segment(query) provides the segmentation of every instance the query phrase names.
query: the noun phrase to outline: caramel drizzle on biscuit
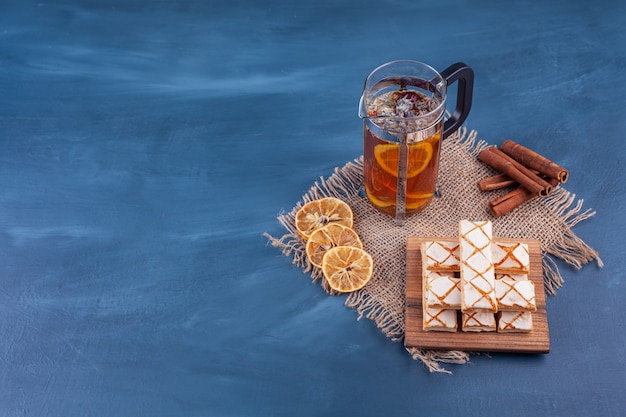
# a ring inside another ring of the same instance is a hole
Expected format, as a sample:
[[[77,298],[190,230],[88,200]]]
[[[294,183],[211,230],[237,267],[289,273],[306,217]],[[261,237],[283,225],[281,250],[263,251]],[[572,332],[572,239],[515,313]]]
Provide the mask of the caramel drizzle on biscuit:
[[[450,306],[445,300],[456,290],[454,289],[460,290],[460,281],[452,277],[441,276],[444,278],[451,284],[447,291],[442,294],[437,294],[439,293],[434,292],[432,286],[429,285],[428,289],[430,293],[434,295],[438,299],[441,306]]]
[[[524,311],[519,311],[521,312],[516,312],[515,316],[511,319],[509,321],[505,321],[501,316],[500,319],[499,326],[501,330],[516,330],[520,327],[514,323],[524,315]]]
[[[481,313],[477,311],[469,311],[464,313],[463,318],[464,318],[463,323],[463,327],[492,327],[490,323],[485,323],[481,322],[477,316],[477,315]]]
[[[492,296],[493,292],[493,287],[489,279],[483,275],[493,269],[493,264],[490,262],[486,269],[482,271],[478,271],[472,264],[470,260],[475,254],[480,254],[484,257],[486,257],[484,253],[485,249],[490,249],[491,237],[481,227],[488,222],[484,222],[479,224],[474,223],[474,227],[463,234],[460,234],[460,238],[464,239],[474,249],[471,254],[470,254],[462,260],[463,264],[474,272],[476,275],[467,282],[478,291],[481,295],[475,302],[468,307],[469,309],[473,308],[482,300],[486,300],[490,305],[493,312],[497,311],[497,305]],[[486,237],[487,243],[481,247],[478,246],[467,236],[471,233],[478,228],[482,234]],[[477,279],[482,279],[491,290],[485,291],[478,285]]]
[[[453,270],[458,268],[459,257],[454,253],[457,252],[459,248],[459,244],[455,244],[454,246],[450,247],[438,241],[433,241],[429,247],[430,248],[436,245],[443,249],[448,253],[444,259],[440,261],[429,255],[428,254],[428,250],[426,251],[428,262],[431,265],[430,268],[441,268],[445,268]],[[454,260],[450,265],[448,262],[449,260]]]
[[[430,327],[434,327],[432,322],[436,322],[440,324],[440,326],[447,328],[451,327],[449,323],[448,323],[443,319],[439,317],[441,315],[447,310],[443,309],[437,309],[437,313],[433,314],[428,313],[428,318],[426,321],[427,326]]]
[[[514,263],[517,264],[520,270],[527,270],[527,267],[516,257],[514,253],[516,249],[521,247],[525,251],[526,251],[520,242],[512,244],[501,244],[495,243],[505,254],[500,260],[499,262],[494,262],[494,267],[498,268],[502,265],[509,259]]]
[[[521,292],[517,289],[514,282],[509,282],[505,280],[501,280],[500,282],[509,288],[504,292],[500,298],[501,300],[506,298],[512,291],[517,294],[526,302],[526,306],[520,306],[527,309],[532,309],[533,305],[534,296],[529,299]]]

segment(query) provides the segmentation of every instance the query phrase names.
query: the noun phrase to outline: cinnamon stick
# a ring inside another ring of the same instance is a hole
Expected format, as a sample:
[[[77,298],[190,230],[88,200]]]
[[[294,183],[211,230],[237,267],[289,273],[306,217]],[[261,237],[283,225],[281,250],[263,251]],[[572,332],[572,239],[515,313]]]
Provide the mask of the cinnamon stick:
[[[537,196],[522,186],[521,186],[516,189],[496,199],[489,202],[488,205],[489,210],[493,216],[497,218],[509,212],[535,197]]]
[[[508,213],[519,206],[536,197],[532,192],[521,186],[516,189],[504,195],[489,202],[488,206],[491,213],[496,218]],[[558,179],[550,179],[549,182],[552,186],[558,185]]]
[[[498,174],[493,176],[479,180],[478,184],[480,191],[490,191],[495,190],[509,186],[517,184],[517,183],[505,174]]]
[[[548,182],[539,176],[538,176],[536,171],[531,170],[514,159],[500,150],[494,147],[491,151],[496,153],[508,162],[512,164],[521,172],[533,181],[537,183],[543,187],[544,191],[539,193],[539,196],[544,197],[550,194],[552,190],[553,186]]]
[[[556,179],[561,183],[565,183],[568,178],[568,170],[562,167],[545,157],[523,146],[518,144],[511,140],[506,140],[500,145],[500,149],[505,153],[526,167],[537,170],[540,173],[552,178]]]
[[[544,180],[498,149],[494,146],[490,146],[479,153],[479,160],[502,172],[531,192],[535,195],[546,196],[551,192],[552,186]]]

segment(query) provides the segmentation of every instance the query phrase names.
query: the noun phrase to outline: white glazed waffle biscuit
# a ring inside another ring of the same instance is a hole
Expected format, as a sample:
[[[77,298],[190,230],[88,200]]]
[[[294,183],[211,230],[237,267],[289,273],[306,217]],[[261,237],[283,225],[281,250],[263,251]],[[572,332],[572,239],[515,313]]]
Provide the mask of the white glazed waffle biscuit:
[[[441,331],[456,332],[458,327],[457,320],[457,310],[453,309],[429,308],[424,306],[423,313],[423,329],[429,331]]]
[[[486,312],[473,311],[469,312],[462,312],[462,330],[467,332],[496,331],[496,321],[494,313]]]
[[[517,280],[506,277],[496,280],[496,297],[498,304],[498,309],[504,311],[506,310],[511,311],[536,311],[535,294],[535,290],[534,283],[529,280]]]
[[[503,311],[498,313],[498,332],[530,332],[533,328],[532,317],[532,313],[527,311]]]
[[[459,258],[459,245],[458,241],[440,241],[436,240],[423,242],[421,246],[422,260],[424,267],[429,270],[440,271],[459,271],[459,267],[460,263]]]
[[[497,313],[497,302],[495,292],[495,275],[491,249],[492,237],[492,225],[490,221],[476,222],[462,220],[459,224],[460,259],[461,295],[461,311],[479,311]]]
[[[526,274],[511,274],[509,273],[505,274],[501,274],[496,272],[495,276],[496,280],[501,279],[505,279],[513,281],[524,281],[528,280],[528,275]]]
[[[511,243],[497,242],[492,242],[492,253],[494,268],[498,273],[513,273],[517,274],[522,273],[528,273],[530,260],[528,245],[520,242]]]
[[[430,308],[460,309],[461,303],[460,279],[454,277],[453,273],[430,271],[425,274],[425,280],[426,284],[425,291],[424,305]]]
[[[529,250],[527,244],[520,242],[512,242],[514,243],[493,241],[492,244],[492,261],[494,265],[494,269],[496,273],[521,274],[527,274],[529,271]],[[460,265],[459,242],[453,241],[445,240],[435,240],[424,242],[421,247],[422,261],[426,269],[436,271],[449,271],[456,272],[460,270]]]

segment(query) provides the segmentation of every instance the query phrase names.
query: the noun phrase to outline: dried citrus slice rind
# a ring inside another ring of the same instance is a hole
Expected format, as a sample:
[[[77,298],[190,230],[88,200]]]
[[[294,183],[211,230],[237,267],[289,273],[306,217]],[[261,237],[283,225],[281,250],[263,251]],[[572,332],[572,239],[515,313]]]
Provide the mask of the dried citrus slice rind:
[[[349,205],[340,199],[332,197],[326,197],[306,203],[296,214],[295,225],[298,232],[305,240],[308,240],[310,235],[317,230],[329,224],[339,224],[351,228],[353,224],[353,214]]]
[[[306,244],[306,253],[310,262],[315,266],[321,268],[323,256],[328,250],[337,246],[347,246],[356,247],[362,249],[363,245],[357,233],[351,228],[335,223],[331,223],[317,230],[311,234]]]
[[[433,150],[432,145],[428,142],[422,141],[408,145],[409,151],[408,160],[410,161],[407,173],[407,178],[413,178],[424,170],[432,158]],[[398,167],[399,149],[400,145],[395,143],[389,143],[387,144],[379,144],[374,149],[374,157],[379,166],[386,172],[397,177]]]
[[[371,255],[362,249],[346,246],[337,246],[327,251],[323,257],[322,264],[322,270],[325,278],[329,286],[334,290],[340,292],[351,292],[356,291],[364,287],[369,281],[372,275],[373,269],[373,261]]]

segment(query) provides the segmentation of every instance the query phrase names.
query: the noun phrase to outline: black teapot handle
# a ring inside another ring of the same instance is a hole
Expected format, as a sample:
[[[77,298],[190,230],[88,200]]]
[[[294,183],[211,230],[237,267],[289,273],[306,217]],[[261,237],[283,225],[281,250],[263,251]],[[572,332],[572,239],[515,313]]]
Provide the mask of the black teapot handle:
[[[467,118],[471,109],[474,78],[474,71],[468,66],[460,62],[452,65],[441,72],[442,77],[444,78],[448,86],[458,81],[456,105],[454,111],[449,119],[445,121],[444,126],[443,138],[447,137],[456,131],[464,122]]]

